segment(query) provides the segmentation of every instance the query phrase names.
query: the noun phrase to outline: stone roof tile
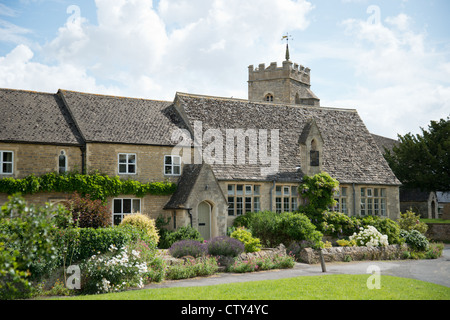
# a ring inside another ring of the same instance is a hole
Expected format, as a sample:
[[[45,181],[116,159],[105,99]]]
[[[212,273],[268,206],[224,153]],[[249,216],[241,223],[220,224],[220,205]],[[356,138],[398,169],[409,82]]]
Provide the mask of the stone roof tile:
[[[181,93],[177,93],[177,98],[193,127],[195,121],[201,121],[204,132],[209,129],[219,129],[226,136],[226,129],[254,129],[279,130],[280,142],[280,167],[277,175],[262,175],[259,165],[220,164],[211,164],[218,180],[257,180],[299,181],[303,175],[302,171],[297,169],[300,163],[299,141],[305,126],[309,125],[312,119],[317,125],[324,141],[323,152],[323,170],[327,172],[342,183],[399,185],[400,183],[393,173],[379,150],[377,145],[358,114],[356,110],[319,107],[307,107],[287,105],[249,102],[245,100],[203,96]]]
[[[102,95],[83,93],[65,90],[60,90],[59,92],[70,110],[79,128],[87,142],[97,142],[154,145],[172,146],[171,135],[174,130],[180,129],[185,129],[184,123],[176,111],[172,102]]]
[[[76,145],[82,145],[82,139],[66,107],[58,95],[54,94],[22,90],[4,89],[0,89],[0,141],[53,144]]]

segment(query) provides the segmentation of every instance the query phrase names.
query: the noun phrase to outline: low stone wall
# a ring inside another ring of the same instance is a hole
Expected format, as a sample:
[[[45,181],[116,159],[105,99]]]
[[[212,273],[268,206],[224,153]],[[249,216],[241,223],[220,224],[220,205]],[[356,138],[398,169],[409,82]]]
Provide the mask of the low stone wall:
[[[279,256],[286,256],[286,248],[282,243],[279,247],[271,249],[262,249],[261,251],[250,253],[243,253],[239,255],[235,260],[246,261],[257,258],[263,258]],[[191,257],[175,258],[171,256],[167,250],[159,250],[159,255],[165,260],[168,265],[184,264],[187,258],[193,258]],[[221,268],[221,270],[225,268],[230,264],[234,263],[235,258],[229,257],[218,257],[218,262]]]
[[[284,245],[280,244],[281,245],[276,248],[268,249],[263,249],[257,252],[249,253],[243,253],[239,255],[236,259],[231,257],[218,257],[218,262],[220,266],[224,269],[225,268],[236,261],[246,261],[257,258],[269,258],[277,256],[285,256],[286,254],[286,249]]]
[[[374,260],[400,260],[403,252],[407,249],[406,245],[390,245],[385,247],[335,247],[322,249],[322,254],[324,258],[325,262],[346,262],[351,261]],[[309,248],[305,248],[300,253],[300,262],[311,264],[315,264],[320,263],[319,251]]]
[[[450,242],[450,224],[429,223],[428,224],[428,230],[426,234],[427,237],[432,240],[437,241]]]

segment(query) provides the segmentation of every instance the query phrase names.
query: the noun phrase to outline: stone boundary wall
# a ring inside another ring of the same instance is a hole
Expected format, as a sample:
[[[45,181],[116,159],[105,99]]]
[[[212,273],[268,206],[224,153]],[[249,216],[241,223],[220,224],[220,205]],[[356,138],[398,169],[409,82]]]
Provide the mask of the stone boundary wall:
[[[280,255],[281,256],[286,256],[286,248],[282,243],[279,247],[271,249],[262,249],[261,251],[250,253],[243,253],[238,256],[236,260],[245,261],[256,258],[260,258],[273,257]],[[159,255],[165,260],[168,265],[184,264],[187,259],[192,257],[175,258],[170,255],[167,249],[163,250],[159,250]],[[222,269],[226,268],[230,264],[234,263],[235,259],[231,257],[218,257],[218,262]]]
[[[431,239],[437,241],[450,242],[450,224],[429,223],[426,224],[429,226],[426,236]]]
[[[397,260],[401,259],[403,252],[407,249],[406,245],[391,245],[384,247],[335,247],[322,249],[322,254],[324,258],[325,262],[346,262],[351,261],[374,260]],[[311,248],[305,248],[300,253],[300,262],[311,264],[315,264],[320,263],[319,251]]]

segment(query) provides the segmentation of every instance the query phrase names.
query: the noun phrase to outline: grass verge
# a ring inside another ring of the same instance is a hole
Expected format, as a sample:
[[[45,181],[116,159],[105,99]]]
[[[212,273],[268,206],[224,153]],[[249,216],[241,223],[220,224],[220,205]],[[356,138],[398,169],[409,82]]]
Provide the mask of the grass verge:
[[[367,286],[369,275],[326,275],[322,276],[305,276],[286,279],[227,284],[199,287],[156,288],[139,290],[133,290],[124,292],[98,295],[72,297],[63,299],[88,300],[450,300],[450,288],[443,286],[417,280],[388,276],[381,276],[380,283],[382,288],[369,290]]]

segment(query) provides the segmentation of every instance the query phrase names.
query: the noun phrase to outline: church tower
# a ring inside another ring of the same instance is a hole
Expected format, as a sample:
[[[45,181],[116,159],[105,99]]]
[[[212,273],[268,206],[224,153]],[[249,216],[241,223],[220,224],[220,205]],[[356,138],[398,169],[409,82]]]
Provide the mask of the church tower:
[[[320,99],[311,91],[310,76],[310,69],[297,64],[290,61],[289,48],[287,43],[286,50],[286,60],[282,62],[282,67],[278,67],[276,62],[272,62],[266,69],[265,64],[259,64],[259,67],[255,69],[253,65],[249,66],[248,96],[249,102],[270,102],[284,104],[291,104],[320,107]]]

